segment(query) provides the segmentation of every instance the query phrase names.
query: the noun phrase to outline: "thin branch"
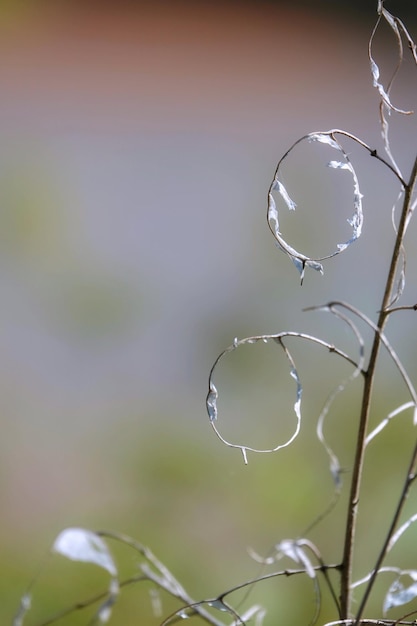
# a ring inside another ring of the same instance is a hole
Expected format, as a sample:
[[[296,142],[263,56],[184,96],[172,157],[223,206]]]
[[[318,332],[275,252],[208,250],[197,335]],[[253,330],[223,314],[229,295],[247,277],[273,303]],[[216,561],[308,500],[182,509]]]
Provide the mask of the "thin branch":
[[[225,602],[225,598],[231,594],[259,583],[265,581],[278,577],[289,577],[306,574],[306,570],[304,569],[287,569],[274,572],[253,578],[232,587],[215,597],[188,604],[170,615],[161,625],[162,626],[169,623],[169,621],[183,611],[190,609],[196,611],[204,604],[212,607],[221,606],[236,618],[241,619],[230,605]],[[321,558],[318,557],[320,561],[320,565],[311,566],[314,572],[322,572],[329,586],[331,594],[337,605],[337,599],[328,576],[329,570],[340,570],[341,566],[336,564],[325,564],[321,562]]]
[[[133,548],[141,554],[161,575],[152,571],[146,563],[141,566],[142,571],[147,579],[155,583],[158,587],[163,589],[172,596],[180,600],[187,605],[199,605],[195,601],[185,590],[169,570],[152,552],[148,547],[121,533],[117,533],[110,531],[97,531],[98,535],[107,537],[116,540]],[[223,622],[219,621],[202,607],[196,606],[196,613],[208,623],[214,626],[224,626]]]
[[[49,626],[57,622],[71,614],[85,609],[95,604],[108,597],[108,590],[95,595],[83,601],[78,602],[58,612],[54,615],[41,622],[39,622],[37,626]],[[124,580],[119,583],[120,588],[128,586],[138,582],[147,581],[147,576],[140,574]]]
[[[353,548],[355,543],[357,515],[365,452],[365,444],[368,427],[372,395],[377,362],[383,330],[388,319],[388,314],[386,310],[391,300],[405,232],[407,225],[407,221],[417,177],[417,157],[413,166],[409,182],[405,187],[403,206],[383,297],[371,351],[368,367],[365,376],[361,410],[358,429],[355,458],[353,468],[345,531],[341,585],[341,600],[342,614],[343,618],[349,618],[351,607],[351,591],[353,556]],[[375,575],[370,579],[356,616],[356,622],[359,623],[377,575],[377,567],[375,567]],[[403,489],[395,516],[395,525],[403,506],[405,497],[408,492],[408,486]],[[395,526],[390,527],[390,534],[382,549],[377,562],[381,564],[385,556],[388,543]],[[413,454],[410,468],[414,464],[417,453],[417,447]]]
[[[337,306],[342,307],[352,312],[368,325],[374,332],[379,335],[380,340],[390,355],[406,385],[414,404],[417,406],[417,393],[405,367],[403,365],[398,356],[381,329],[368,317],[362,312],[355,307],[343,301],[333,301],[325,305],[318,307],[314,307],[317,309],[327,309],[332,310],[332,308]],[[364,375],[368,375],[368,371],[364,371]],[[390,309],[386,313],[388,316]]]
[[[364,341],[356,326],[349,317],[339,311],[330,305],[325,307],[307,307],[303,311],[316,310],[324,310],[329,311],[338,318],[349,326],[350,330],[352,331],[359,346],[359,358],[357,368],[346,378],[339,383],[327,399],[318,418],[316,430],[317,437],[325,449],[330,459],[330,471],[336,487],[335,493],[336,497],[336,502],[342,487],[342,482],[341,477],[342,471],[339,461],[337,457],[325,439],[323,431],[324,421],[335,398],[344,391],[348,384],[355,380],[363,370],[365,358]]]
[[[394,619],[362,619],[358,621],[352,618],[351,619],[335,620],[337,621],[328,622],[323,626],[354,626],[358,625],[365,626],[415,626],[417,621],[405,621],[401,619],[398,620]]]
[[[381,568],[382,563],[389,549],[391,541],[398,523],[411,486],[416,478],[417,464],[417,443],[416,441],[411,457],[405,481],[387,534],[375,564],[375,568],[371,574],[357,613],[357,620],[359,620],[362,614],[371,592],[377,576]]]
[[[390,308],[386,310],[386,313],[389,314],[393,313],[393,312],[409,310],[413,311],[417,311],[417,304],[413,304],[415,305],[406,305],[395,307]]]
[[[305,567],[301,569],[288,569],[282,570],[251,579],[235,586],[221,593],[216,599],[218,600],[222,600],[230,594],[262,581],[269,580],[276,577],[289,577],[304,574],[306,573]],[[342,565],[336,564],[320,564],[311,568],[317,572],[321,572],[333,570],[340,571]]]
[[[399,173],[391,163],[384,158],[380,156],[376,149],[372,148],[359,138],[352,134],[346,131],[338,129],[336,129],[330,132],[343,135],[351,139],[360,145],[364,148],[369,152],[370,156],[378,160],[388,168],[397,178],[403,187],[405,188],[406,184],[400,173]]]

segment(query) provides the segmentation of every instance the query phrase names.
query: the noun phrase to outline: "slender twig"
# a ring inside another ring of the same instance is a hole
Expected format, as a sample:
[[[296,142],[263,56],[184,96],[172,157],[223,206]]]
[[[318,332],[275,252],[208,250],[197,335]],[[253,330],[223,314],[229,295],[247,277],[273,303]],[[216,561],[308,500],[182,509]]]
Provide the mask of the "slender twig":
[[[104,591],[96,594],[85,600],[76,603],[58,612],[52,616],[38,623],[37,626],[50,626],[56,623],[75,612],[84,610],[101,601],[108,596],[108,591]],[[150,582],[160,588],[167,590],[164,586],[160,584],[160,580],[149,572],[140,574],[127,578],[119,583],[120,588],[127,587],[139,582]],[[218,620],[207,612],[201,605],[202,603],[191,602],[186,605],[193,607],[195,613],[205,621],[213,626],[224,626],[224,623]],[[178,598],[184,602],[186,598]]]
[[[100,592],[83,601],[80,601],[58,612],[54,615],[41,622],[39,622],[37,626],[49,626],[56,623],[71,614],[85,609],[99,602],[108,597],[108,590]],[[120,588],[125,587],[138,582],[142,582],[147,580],[146,576],[142,574],[138,574],[122,581],[119,584]]]
[[[306,571],[304,567],[301,569],[287,569],[263,575],[253,579],[248,580],[229,589],[221,593],[216,599],[218,600],[222,600],[229,595],[239,590],[255,584],[259,582],[271,579],[277,577],[289,577],[299,575],[305,575]],[[327,572],[331,570],[340,570],[342,565],[336,564],[321,564],[319,565],[312,565],[312,569],[317,572]]]
[[[417,621],[410,621],[390,619],[364,619],[357,622],[352,618],[350,619],[346,619],[329,622],[326,623],[326,626],[354,626],[358,623],[362,626],[415,626]]]
[[[417,311],[417,304],[413,304],[415,305],[406,305],[395,307],[394,307],[387,309],[386,313],[390,314],[394,312],[408,310]]]
[[[417,393],[408,374],[406,369],[402,363],[383,332],[373,321],[362,312],[355,307],[343,301],[333,301],[324,306],[328,309],[332,311],[335,306],[344,308],[352,312],[368,325],[373,331],[379,335],[380,341],[383,344],[397,368],[406,385],[412,399],[417,407]],[[386,313],[388,314],[391,310],[390,308]],[[364,374],[368,374],[365,370]]]
[[[343,557],[343,567],[341,577],[341,607],[342,617],[346,619],[350,618],[351,602],[351,591],[353,548],[355,543],[357,515],[365,451],[365,442],[369,419],[372,395],[379,350],[381,345],[381,335],[388,318],[388,307],[391,299],[402,248],[410,206],[417,178],[417,157],[412,168],[409,184],[405,186],[405,190],[402,211],[390,264],[388,275],[377,324],[377,331],[375,332],[368,366],[364,379],[364,385],[353,469],[346,524]],[[375,568],[375,574],[371,577],[356,617],[357,624],[362,615],[377,574],[377,568]],[[409,487],[402,492],[397,510],[398,514],[396,522],[403,505],[405,497]],[[386,545],[385,545],[377,561],[381,563],[386,553]]]
[[[405,189],[406,183],[402,177],[391,164],[391,163],[379,155],[376,149],[373,149],[359,138],[348,132],[338,129],[332,131],[332,133],[336,133],[347,137],[351,139],[363,147],[369,152],[370,156],[378,160],[391,170],[393,174],[397,177],[401,184]]]
[[[172,596],[180,600],[188,606],[195,606],[195,613],[205,621],[213,626],[224,626],[223,622],[218,620],[214,617],[203,607],[193,599],[165,565],[155,556],[149,548],[126,535],[110,531],[102,530],[97,532],[98,535],[107,537],[118,541],[131,547],[140,553],[149,562],[141,564],[141,569],[147,580],[154,582],[157,587],[163,589]],[[156,570],[156,572],[152,570],[148,563],[153,566]]]
[[[165,619],[162,625],[167,624],[178,614],[189,609],[197,613],[201,616],[203,605],[213,606],[221,606],[234,616],[239,617],[232,607],[224,601],[226,597],[240,590],[248,588],[263,581],[278,577],[290,577],[300,575],[305,575],[306,570],[304,568],[300,569],[287,569],[265,574],[236,585],[215,597],[196,602],[190,603],[173,613],[169,617]],[[337,606],[337,598],[328,575],[329,570],[340,570],[341,565],[333,564],[325,564],[320,560],[320,564],[316,566],[312,565],[312,569],[316,572],[321,572],[324,576],[334,600]]]
[[[374,569],[371,574],[368,584],[366,588],[359,607],[356,618],[358,622],[368,600],[377,576],[380,570],[383,561],[388,551],[390,542],[396,528],[411,486],[416,478],[417,462],[417,443],[416,441],[412,454],[407,473],[398,503],[397,504],[389,529],[384,542],[377,559]]]
[[[332,130],[313,132],[309,133],[296,140],[288,150],[284,154],[279,161],[275,171],[274,178],[276,177],[281,164],[296,146],[303,141],[307,140],[312,136],[319,134],[328,135],[334,139],[335,139],[335,135],[341,135],[347,137],[367,150],[371,157],[375,158],[385,165],[398,179],[403,187],[406,188],[406,182],[391,164],[391,163],[384,158],[380,156],[376,149],[371,147],[361,139],[350,132],[340,129],[330,129]]]

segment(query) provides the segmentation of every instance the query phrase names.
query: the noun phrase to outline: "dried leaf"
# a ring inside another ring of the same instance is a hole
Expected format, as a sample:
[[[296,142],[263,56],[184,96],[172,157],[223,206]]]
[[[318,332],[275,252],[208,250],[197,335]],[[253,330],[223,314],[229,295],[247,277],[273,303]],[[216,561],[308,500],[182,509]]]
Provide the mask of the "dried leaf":
[[[216,388],[214,384],[210,381],[209,392],[207,396],[206,403],[208,413],[210,421],[212,422],[217,420],[218,411],[217,410],[217,403],[218,393]]]
[[[269,227],[276,241],[279,248],[289,256],[300,274],[302,283],[304,276],[305,268],[309,267],[323,274],[322,261],[333,257],[346,249],[361,235],[363,220],[362,197],[357,176],[347,154],[335,137],[337,132],[343,131],[335,131],[317,132],[311,133],[296,141],[281,159],[278,164],[268,192],[268,202],[267,219]],[[341,153],[344,161],[333,160],[328,163],[329,168],[347,171],[352,175],[354,189],[353,200],[354,212],[348,222],[352,228],[352,236],[348,241],[337,244],[336,249],[333,253],[317,258],[312,258],[293,248],[281,233],[279,225],[279,215],[277,205],[273,196],[274,191],[278,192],[289,210],[294,211],[297,206],[279,177],[279,170],[283,161],[298,144],[304,140],[325,144]]]
[[[415,522],[417,521],[417,514],[414,514],[395,532],[391,538],[387,548],[387,552],[389,552],[394,546],[407,529]]]
[[[373,82],[373,86],[377,89],[380,97],[380,116],[381,132],[384,143],[385,151],[388,156],[393,167],[398,176],[402,177],[400,169],[395,160],[390,147],[389,134],[389,125],[386,113],[394,112],[405,115],[410,115],[414,111],[400,109],[392,104],[390,97],[390,91],[403,61],[404,52],[403,48],[402,35],[406,38],[408,46],[412,53],[415,62],[417,63],[417,56],[415,44],[401,20],[394,16],[388,11],[385,8],[382,1],[378,1],[378,19],[370,38],[368,49],[368,55]],[[374,58],[372,52],[374,38],[382,18],[384,19],[391,29],[394,34],[397,43],[398,53],[397,64],[385,88],[380,79],[380,72],[379,67]]]
[[[280,181],[276,180],[273,184],[273,189],[279,190],[278,191],[284,200],[285,203],[289,209],[290,210],[295,210],[297,205],[296,204],[290,197],[284,186]]]
[[[414,408],[413,419],[413,424],[416,425],[417,407],[414,402],[408,402],[398,407],[387,415],[367,436],[365,440],[365,444],[366,446],[384,429],[393,418],[400,414],[404,411],[410,408]]]
[[[210,422],[220,440],[227,446],[240,449],[244,459],[245,464],[247,464],[247,451],[267,453],[268,452],[274,452],[290,445],[298,435],[301,427],[301,409],[302,387],[293,359],[290,352],[284,344],[281,335],[259,335],[239,340],[235,338],[232,344],[225,349],[217,358],[211,369],[209,377],[209,391],[206,400],[206,407]],[[235,444],[228,441],[221,435],[216,424],[218,420],[218,409],[217,404],[218,396],[218,392],[213,380],[215,370],[220,360],[224,358],[227,354],[246,344],[251,345],[261,342],[266,344],[270,339],[279,345],[284,352],[290,365],[290,374],[296,383],[296,399],[294,405],[294,410],[296,417],[296,424],[294,432],[287,441],[269,449],[259,449],[241,444]]]
[[[80,528],[68,528],[61,532],[56,539],[53,545],[53,551],[54,551],[72,560],[94,563],[100,567],[105,569],[113,576],[117,576],[117,569],[106,543],[94,532]]]
[[[238,620],[234,620],[229,626],[241,626],[245,623],[255,618],[255,621],[253,622],[254,626],[262,626],[266,614],[266,610],[260,605],[254,605],[246,610],[241,616]]]
[[[415,599],[417,596],[417,571],[408,571],[407,575],[411,577],[414,582],[407,587],[398,579],[393,582],[388,591],[384,599],[383,608],[384,615],[392,608],[404,605]]]
[[[284,555],[298,564],[303,566],[307,574],[310,578],[316,578],[316,573],[311,562],[302,547],[303,540],[284,540],[276,545],[277,554],[276,559],[282,558]]]
[[[31,607],[31,594],[25,593],[20,600],[20,605],[18,611],[13,620],[12,626],[23,626],[25,616]]]

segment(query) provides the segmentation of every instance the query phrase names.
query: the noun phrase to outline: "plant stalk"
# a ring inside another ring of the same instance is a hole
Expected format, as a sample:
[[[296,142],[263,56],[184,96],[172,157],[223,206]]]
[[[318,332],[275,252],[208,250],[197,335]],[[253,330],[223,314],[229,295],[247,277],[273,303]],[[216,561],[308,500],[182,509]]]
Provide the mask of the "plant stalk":
[[[367,369],[364,374],[364,385],[356,445],[356,448],[346,520],[343,558],[342,562],[340,602],[342,619],[349,619],[351,615],[351,593],[352,571],[358,509],[365,453],[365,439],[367,434],[374,381],[381,341],[380,336],[383,331],[389,315],[388,308],[392,300],[397,272],[407,225],[407,220],[417,179],[417,158],[416,156],[408,184],[404,187],[404,198],[401,215],[384,292],[368,365]],[[360,619],[376,576],[376,570],[367,587],[367,593],[361,605],[360,611],[356,618],[356,622]],[[405,498],[404,491],[400,502],[401,508]],[[386,548],[379,560],[380,564],[386,553]],[[385,542],[387,547],[389,539]],[[392,527],[390,534],[394,531]]]

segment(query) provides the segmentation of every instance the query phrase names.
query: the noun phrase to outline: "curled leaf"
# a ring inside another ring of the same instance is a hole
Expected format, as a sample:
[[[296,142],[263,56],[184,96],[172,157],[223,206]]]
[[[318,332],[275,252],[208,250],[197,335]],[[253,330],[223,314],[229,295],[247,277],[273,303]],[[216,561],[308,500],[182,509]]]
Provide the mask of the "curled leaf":
[[[340,312],[337,308],[331,304],[323,307],[311,307],[307,310],[319,310],[329,312],[346,324],[353,333],[359,349],[359,357],[357,365],[352,373],[338,384],[328,397],[324,405],[318,418],[316,430],[317,436],[329,456],[330,466],[330,470],[335,486],[337,492],[339,492],[342,486],[342,471],[339,460],[325,438],[323,429],[325,420],[329,412],[331,406],[337,396],[344,391],[348,384],[355,380],[363,370],[364,360],[364,341],[357,327],[349,317]]]
[[[414,600],[417,596],[417,571],[410,570],[402,574],[411,578],[413,582],[407,586],[404,585],[398,577],[391,585],[384,599],[383,608],[384,615],[392,608],[404,605]]]
[[[209,378],[209,391],[206,400],[206,409],[212,426],[220,440],[228,446],[240,449],[244,459],[245,464],[247,464],[247,451],[260,452],[273,452],[290,445],[299,434],[301,423],[301,408],[302,386],[291,354],[282,341],[282,335],[261,335],[246,338],[241,340],[234,339],[233,343],[220,354],[216,360],[211,370]],[[271,339],[282,348],[290,364],[290,374],[296,383],[296,399],[294,403],[294,412],[296,416],[296,421],[295,430],[288,440],[269,449],[259,449],[240,444],[235,444],[228,441],[221,435],[216,424],[218,417],[218,391],[213,381],[214,371],[220,360],[224,358],[227,354],[246,344],[250,345],[261,342],[266,343]]]
[[[273,191],[274,189],[278,190],[278,191],[284,200],[285,203],[290,210],[295,210],[297,205],[296,204],[290,197],[284,186],[279,180],[275,180],[272,186]]]
[[[368,55],[373,83],[373,85],[378,92],[380,99],[380,116],[381,132],[384,143],[385,151],[389,158],[396,173],[401,177],[401,172],[395,160],[391,150],[389,138],[389,126],[387,114],[393,112],[405,115],[413,114],[413,110],[404,110],[393,105],[390,96],[390,92],[396,77],[401,67],[404,57],[404,53],[402,37],[406,39],[408,47],[413,55],[414,61],[417,65],[417,58],[416,45],[401,20],[393,15],[385,8],[382,0],[378,1],[378,19],[371,35],[368,48]],[[396,39],[398,52],[397,64],[385,88],[380,79],[380,72],[379,67],[374,58],[372,50],[374,38],[380,24],[381,20],[385,20],[391,29]]]
[[[274,546],[273,554],[266,557],[262,557],[253,550],[249,548],[249,555],[256,561],[264,565],[271,565],[285,557],[302,566],[309,578],[316,579],[316,571],[310,559],[307,555],[306,549],[310,550],[316,557],[320,556],[317,549],[312,542],[306,539],[301,538],[299,539],[285,539]]]
[[[304,567],[307,574],[310,578],[316,578],[316,573],[311,562],[303,548],[304,540],[283,540],[276,546],[277,552],[277,559],[285,556]]]
[[[208,382],[209,390],[206,399],[206,407],[211,426],[220,440],[229,447],[240,449],[243,456],[245,464],[247,464],[247,451],[266,453],[274,452],[290,445],[296,438],[300,432],[302,415],[301,414],[301,404],[303,389],[292,355],[284,343],[284,339],[291,337],[311,342],[319,345],[342,358],[355,367],[355,371],[361,371],[363,355],[360,347],[360,360],[357,364],[351,357],[331,344],[316,337],[303,333],[288,331],[283,333],[253,336],[239,340],[235,338],[232,344],[219,354],[211,369]],[[268,449],[259,449],[245,445],[233,443],[225,439],[221,434],[217,425],[218,419],[218,392],[213,380],[216,368],[219,363],[226,355],[244,345],[252,345],[260,342],[266,343],[271,340],[283,350],[290,366],[290,375],[296,383],[296,396],[293,408],[296,418],[296,424],[292,435],[286,441]]]
[[[119,591],[119,585],[117,577],[118,573],[116,566],[105,541],[95,532],[81,528],[74,527],[63,530],[56,539],[53,545],[53,551],[75,561],[88,562],[96,565],[106,570],[112,577],[110,583],[107,597],[103,603],[99,606],[95,616],[95,621],[103,624],[108,622],[111,616],[112,608],[117,598]]]
[[[217,407],[217,403],[218,393],[216,388],[214,384],[210,380],[209,391],[207,396],[206,403],[208,413],[210,421],[212,422],[217,420],[217,413],[218,415]]]
[[[395,532],[391,538],[387,548],[387,552],[389,552],[394,546],[407,529],[415,522],[417,521],[417,514],[414,514]]]
[[[413,417],[413,424],[416,425],[417,407],[414,402],[407,402],[390,412],[367,436],[365,440],[365,444],[366,446],[385,428],[392,419],[406,410],[410,408],[414,408]]]
[[[268,204],[267,217],[268,225],[276,241],[279,248],[289,256],[299,272],[302,283],[304,276],[305,268],[309,267],[323,274],[322,261],[333,257],[346,249],[361,235],[363,221],[362,200],[362,195],[360,191],[358,178],[346,152],[336,138],[336,133],[347,134],[340,131],[332,130],[323,132],[313,132],[297,140],[280,160],[275,171],[274,177],[268,192]],[[353,179],[353,202],[354,212],[348,222],[352,229],[352,236],[345,242],[337,244],[335,252],[316,258],[312,258],[295,249],[284,237],[280,230],[278,209],[272,192],[278,192],[289,210],[294,211],[297,206],[281,180],[279,170],[284,160],[297,145],[304,140],[325,144],[341,153],[344,161],[333,160],[328,163],[329,168],[350,172]]]

